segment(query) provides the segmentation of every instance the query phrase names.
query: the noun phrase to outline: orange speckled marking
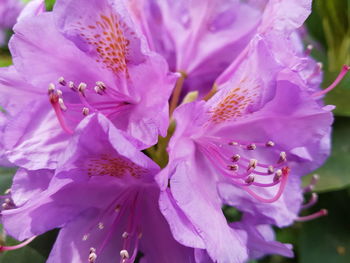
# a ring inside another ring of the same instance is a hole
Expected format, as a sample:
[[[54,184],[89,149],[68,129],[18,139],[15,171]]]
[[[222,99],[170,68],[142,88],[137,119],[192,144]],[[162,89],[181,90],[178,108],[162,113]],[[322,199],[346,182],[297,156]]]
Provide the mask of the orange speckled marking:
[[[117,157],[110,157],[107,155],[102,155],[101,158],[97,158],[89,159],[87,166],[87,171],[89,176],[102,176],[106,175],[120,178],[128,174],[133,177],[138,178],[142,175],[146,173],[146,169],[141,167],[127,159],[121,156]]]
[[[128,78],[128,69],[127,67],[130,41],[126,36],[133,36],[136,34],[131,31],[125,23],[118,18],[116,14],[105,15],[101,14],[93,25],[89,25],[86,27],[80,27],[82,32],[80,35],[86,40],[88,44],[93,45],[97,54],[96,62],[103,63],[104,66],[116,74],[124,72]]]
[[[217,105],[213,107],[213,109],[209,112],[212,114],[211,121],[215,123],[219,123],[241,117],[246,113],[247,108],[257,100],[258,94],[257,89],[258,91],[259,86],[248,83],[246,79],[243,79],[240,83],[238,87],[228,92]]]

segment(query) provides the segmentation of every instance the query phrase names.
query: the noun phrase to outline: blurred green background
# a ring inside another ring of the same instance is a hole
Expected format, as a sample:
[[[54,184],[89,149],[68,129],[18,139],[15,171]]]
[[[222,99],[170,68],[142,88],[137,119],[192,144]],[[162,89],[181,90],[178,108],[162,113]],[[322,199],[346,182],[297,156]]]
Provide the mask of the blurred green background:
[[[346,263],[350,263],[350,139],[350,74],[348,74],[338,87],[327,95],[325,103],[336,105],[333,135],[333,145],[332,154],[324,166],[315,172],[320,175],[320,180],[315,189],[319,196],[319,203],[304,213],[310,214],[322,208],[328,209],[330,215],[309,222],[297,223],[291,227],[283,229],[276,229],[277,239],[283,242],[293,244],[296,257],[292,259],[288,259],[277,256],[270,256],[260,260],[250,262],[255,263]],[[350,0],[314,0],[312,15],[307,19],[306,26],[308,33],[305,44],[311,44],[315,47],[312,52],[315,59],[323,63],[323,68],[325,73],[323,85],[325,88],[335,79],[343,64],[350,64]],[[40,263],[45,262],[57,234],[57,229],[39,237],[28,246],[13,252],[5,252],[0,255],[0,263]],[[0,193],[10,187],[14,170],[10,169],[0,168]],[[0,48],[0,66],[6,66],[12,64],[7,48]],[[46,0],[47,8],[52,9],[54,0]],[[7,237],[6,244],[14,244],[17,242]],[[0,237],[0,244],[6,242],[3,233]],[[310,181],[310,176],[305,177],[305,184]]]

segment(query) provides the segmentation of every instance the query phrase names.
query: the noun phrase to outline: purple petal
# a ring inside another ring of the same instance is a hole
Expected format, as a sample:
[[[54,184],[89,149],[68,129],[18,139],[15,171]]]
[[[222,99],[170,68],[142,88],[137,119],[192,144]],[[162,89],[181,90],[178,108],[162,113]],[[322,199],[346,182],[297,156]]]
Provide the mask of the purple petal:
[[[181,209],[188,219],[193,225],[197,232],[203,240],[208,253],[213,260],[219,262],[242,262],[247,256],[244,242],[237,233],[231,231],[221,210],[221,203],[217,195],[216,188],[212,186],[214,179],[207,170],[203,170],[200,163],[197,164],[192,162],[186,161],[179,163],[171,177],[170,185],[172,194],[177,205]],[[182,233],[178,233],[175,237],[179,236]],[[169,222],[173,218],[167,218]],[[172,231],[176,230],[173,226]],[[186,236],[181,238],[186,239]]]
[[[47,189],[52,178],[54,174],[54,170],[44,170],[28,171],[24,169],[20,168],[15,175],[13,179],[13,183],[11,189],[11,196],[16,206],[21,206],[25,204],[28,200],[33,199],[42,192]]]
[[[6,151],[7,158],[12,162],[19,166],[29,169],[52,169],[56,168],[58,157],[67,144],[68,134],[64,133],[58,122],[53,110],[49,105],[38,100],[38,101],[26,106],[12,119],[8,123],[4,132],[4,144]]]

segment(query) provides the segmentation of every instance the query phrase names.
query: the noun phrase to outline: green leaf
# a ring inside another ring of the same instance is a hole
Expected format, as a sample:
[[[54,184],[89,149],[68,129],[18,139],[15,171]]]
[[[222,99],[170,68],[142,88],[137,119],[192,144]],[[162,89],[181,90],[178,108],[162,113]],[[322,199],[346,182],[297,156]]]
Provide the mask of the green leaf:
[[[45,0],[46,9],[47,11],[51,11],[52,10],[56,0]]]
[[[337,117],[335,121],[333,133],[332,152],[329,159],[326,162],[324,166],[319,169],[314,173],[320,174],[320,179],[316,187],[315,191],[329,191],[338,189],[343,188],[350,185],[350,142],[349,138],[350,132],[350,118],[342,117]],[[309,178],[304,179],[308,182]]]
[[[38,252],[45,258],[47,258],[49,255],[51,251],[53,245],[57,237],[59,231],[60,230],[56,229],[45,233],[45,234],[39,236],[32,241],[29,245],[30,247],[34,249]]]
[[[197,100],[199,93],[198,91],[191,91],[193,92],[189,92],[188,95],[187,93],[183,100],[181,104],[181,105],[192,102],[196,100]]]
[[[30,247],[28,245],[24,247],[19,249],[10,251],[6,251],[2,253],[0,253],[0,263],[43,263],[45,262],[45,258],[41,255],[34,249]],[[14,239],[9,237],[6,237],[6,246],[13,246],[20,243]]]
[[[4,252],[4,253],[0,255],[0,263],[43,263],[45,262],[45,258],[39,254],[36,250],[33,249],[28,246],[25,247],[14,251],[12,251]]]
[[[333,82],[339,73],[343,65],[350,63],[350,1],[340,0],[315,0],[313,3],[313,11],[308,20],[307,21],[308,31],[313,38],[321,43],[321,47],[315,44],[316,47],[312,53],[316,60],[321,61],[324,65],[324,75],[323,88],[325,88]],[[336,106],[334,113],[339,116],[350,116],[350,103],[348,103],[348,99],[350,96],[350,78],[348,75],[334,90],[327,94],[325,100],[327,104],[331,104]],[[327,54],[327,58],[322,57],[323,53]],[[326,50],[322,50],[322,46],[327,49]],[[309,42],[314,44],[311,39]]]
[[[13,168],[8,168],[0,167],[0,194],[3,194],[6,190],[10,188],[12,183],[12,179],[15,172],[15,169]]]
[[[327,47],[327,44],[322,23],[322,18],[316,5],[317,1],[313,1],[313,6],[312,11],[310,15],[306,21],[306,24],[308,31],[312,38],[319,42],[323,47]]]
[[[231,222],[236,222],[240,221],[242,217],[242,213],[233,207],[226,205],[225,204],[222,208],[222,210],[228,222],[233,223]]]
[[[349,205],[350,199],[349,190],[345,190],[326,193],[320,195],[318,204],[313,211],[316,211],[322,208],[327,208],[329,212],[328,216],[311,221],[302,223],[302,227],[299,233],[299,241],[298,245],[299,259],[299,263],[327,262],[346,263],[350,262],[350,229],[349,225],[350,219],[350,212]]]
[[[4,67],[8,66],[12,64],[12,60],[10,56],[0,56],[0,67]]]
[[[326,104],[335,105],[336,109],[334,110],[334,114],[340,116],[350,116],[350,105],[349,101],[350,95],[350,74],[348,73],[347,75],[342,81],[335,89],[328,93],[325,99]],[[325,77],[325,79],[324,84],[328,83],[329,84],[334,80],[339,72],[333,73],[328,72]]]

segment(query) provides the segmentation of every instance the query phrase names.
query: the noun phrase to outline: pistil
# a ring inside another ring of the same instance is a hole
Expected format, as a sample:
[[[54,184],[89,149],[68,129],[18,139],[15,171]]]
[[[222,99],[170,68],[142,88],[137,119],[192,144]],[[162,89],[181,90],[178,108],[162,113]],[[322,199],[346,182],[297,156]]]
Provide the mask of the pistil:
[[[322,96],[326,94],[335,88],[341,81],[345,76],[350,69],[350,66],[346,65],[344,65],[341,71],[333,83],[327,88],[321,91],[315,92],[317,93],[312,94],[312,96],[317,98]]]
[[[19,244],[14,246],[0,246],[0,252],[16,250],[21,248],[27,245],[31,242],[37,237],[35,236],[34,236]]]

